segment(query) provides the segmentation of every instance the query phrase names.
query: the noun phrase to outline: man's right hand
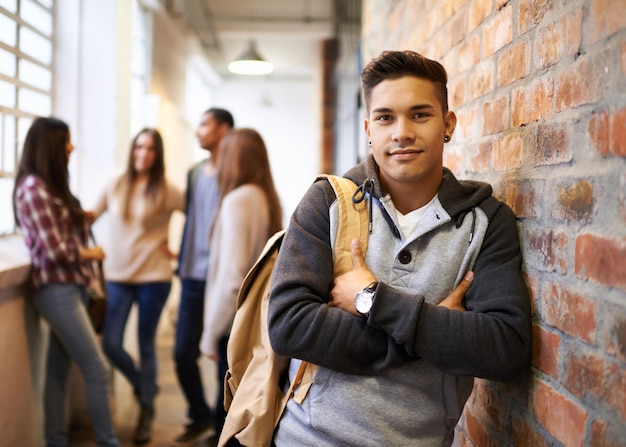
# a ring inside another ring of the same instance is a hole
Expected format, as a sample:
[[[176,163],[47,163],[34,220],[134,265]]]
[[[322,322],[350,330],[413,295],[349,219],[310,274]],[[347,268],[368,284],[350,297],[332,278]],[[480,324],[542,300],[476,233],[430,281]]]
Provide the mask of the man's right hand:
[[[463,312],[467,311],[466,310],[463,305],[463,299],[466,293],[469,288],[474,276],[473,271],[468,271],[457,287],[442,301],[437,305],[453,310],[458,310]]]

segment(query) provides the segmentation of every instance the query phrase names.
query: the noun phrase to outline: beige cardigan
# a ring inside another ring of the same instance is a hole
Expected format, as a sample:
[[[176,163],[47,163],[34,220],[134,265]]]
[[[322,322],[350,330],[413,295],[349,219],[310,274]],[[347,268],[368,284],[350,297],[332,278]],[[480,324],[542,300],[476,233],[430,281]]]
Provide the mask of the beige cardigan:
[[[146,200],[143,187],[134,187],[131,193],[131,218],[128,222],[123,219],[122,212],[122,199],[119,192],[115,191],[115,186],[120,177],[116,177],[109,182],[99,198],[93,211],[97,217],[108,210],[108,244],[104,247],[106,256],[104,262],[105,278],[109,281],[133,283],[156,282],[167,282],[172,280],[173,272],[171,261],[161,249],[161,244],[168,239],[168,232],[170,217],[175,210],[184,211],[184,196],[178,189],[166,181],[165,191],[166,195],[164,207],[147,222],[143,222],[146,209]]]
[[[217,354],[218,340],[230,332],[236,309],[237,294],[245,276],[260,254],[268,238],[270,215],[268,201],[262,189],[255,185],[245,184],[228,193],[224,198],[217,214],[210,240],[210,255],[205,292],[204,325],[200,345],[201,352],[209,356]]]

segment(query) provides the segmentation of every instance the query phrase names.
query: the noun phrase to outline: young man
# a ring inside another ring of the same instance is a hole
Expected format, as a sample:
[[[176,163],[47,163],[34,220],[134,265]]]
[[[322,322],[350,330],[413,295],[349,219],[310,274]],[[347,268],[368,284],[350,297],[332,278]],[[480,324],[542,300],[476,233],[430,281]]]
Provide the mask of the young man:
[[[209,254],[209,233],[219,204],[219,194],[216,169],[220,142],[222,138],[234,125],[233,116],[225,109],[211,108],[203,114],[196,133],[200,146],[210,153],[210,157],[198,163],[188,172],[186,196],[186,218],[180,252],[178,274],[181,281],[181,296],[177,322],[174,355],[178,380],[188,404],[188,416],[191,421],[185,428],[184,432],[172,442],[172,446],[181,447],[193,445],[198,439],[214,428],[219,433],[225,417],[222,402],[219,396],[214,415],[206,401],[198,361],[200,355],[199,344],[203,328],[204,301],[205,287],[211,287],[206,282]],[[222,383],[226,366],[218,364],[218,385]],[[225,353],[226,340],[221,347]],[[220,358],[227,359],[224,353]]]
[[[298,445],[333,446],[448,446],[453,442],[454,430],[473,385],[473,376],[495,380],[513,380],[529,363],[531,336],[529,300],[521,272],[521,256],[515,218],[509,207],[492,197],[492,187],[481,182],[460,182],[442,164],[443,145],[453,136],[457,118],[447,107],[446,71],[440,64],[411,51],[388,51],[369,63],[361,74],[368,116],[364,124],[372,155],[344,175],[359,185],[362,199],[370,202],[371,231],[364,260],[357,240],[352,245],[354,270],[333,280],[332,243],[337,226],[336,198],[326,182],[317,182],[310,188],[293,215],[275,267],[269,313],[269,329],[272,346],[278,353],[292,358],[289,375],[292,381],[301,359],[321,366],[301,406],[291,398],[275,433],[277,447]],[[473,278],[462,305],[454,287]]]

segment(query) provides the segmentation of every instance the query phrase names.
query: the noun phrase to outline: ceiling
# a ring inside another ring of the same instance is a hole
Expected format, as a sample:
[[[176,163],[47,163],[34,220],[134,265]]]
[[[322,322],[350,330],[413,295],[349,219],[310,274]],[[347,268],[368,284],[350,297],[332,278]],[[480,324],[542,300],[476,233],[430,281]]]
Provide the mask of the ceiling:
[[[320,42],[334,36],[339,24],[348,21],[354,22],[358,20],[356,4],[361,0],[164,0],[163,3],[168,14],[184,18],[189,26],[198,36],[214,69],[223,77],[234,76],[228,72],[227,65],[247,49],[251,40],[255,41],[258,52],[261,56],[275,65],[274,77],[309,77],[313,75],[320,53]]]

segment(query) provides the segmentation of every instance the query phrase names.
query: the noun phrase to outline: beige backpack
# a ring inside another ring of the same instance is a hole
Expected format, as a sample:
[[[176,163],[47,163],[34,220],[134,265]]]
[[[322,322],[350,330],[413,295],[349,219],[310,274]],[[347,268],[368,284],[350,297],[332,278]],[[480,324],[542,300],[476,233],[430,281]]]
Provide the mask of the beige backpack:
[[[274,266],[284,234],[284,229],[269,239],[261,255],[247,275],[239,291],[237,308],[227,349],[228,369],[225,379],[225,389],[224,404],[227,411],[227,416],[217,447],[224,447],[233,436],[244,446],[269,447],[276,427],[288,400],[292,397],[300,404],[304,400],[317,370],[317,366],[303,361],[295,379],[286,394],[282,390],[281,381],[286,374],[290,359],[274,353],[270,344],[267,323],[271,279]],[[368,230],[368,215],[365,201],[355,204],[351,199],[358,185],[346,178],[327,175],[322,175],[315,180],[326,179],[332,185],[337,197],[339,209],[339,224],[334,246],[334,276],[353,270],[350,245],[353,238],[359,238],[364,256],[367,248]]]

